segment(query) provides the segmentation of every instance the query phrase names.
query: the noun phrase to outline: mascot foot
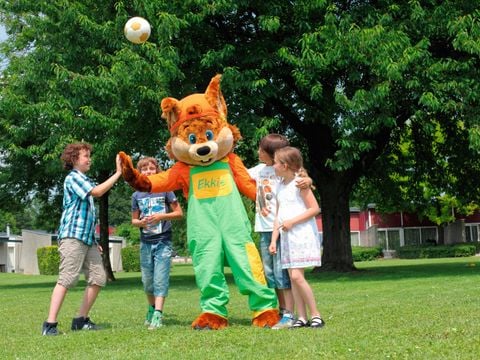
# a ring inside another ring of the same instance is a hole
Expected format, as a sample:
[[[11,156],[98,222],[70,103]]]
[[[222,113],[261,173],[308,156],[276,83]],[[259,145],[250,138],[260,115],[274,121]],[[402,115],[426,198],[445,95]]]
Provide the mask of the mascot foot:
[[[228,326],[228,320],[225,318],[215,314],[211,313],[202,313],[195,319],[191,325],[193,329],[198,330],[215,330],[222,329]]]
[[[253,319],[252,324],[255,326],[263,328],[270,328],[279,322],[280,318],[279,313],[278,315],[278,310],[274,309],[272,309],[263,312],[259,315]]]

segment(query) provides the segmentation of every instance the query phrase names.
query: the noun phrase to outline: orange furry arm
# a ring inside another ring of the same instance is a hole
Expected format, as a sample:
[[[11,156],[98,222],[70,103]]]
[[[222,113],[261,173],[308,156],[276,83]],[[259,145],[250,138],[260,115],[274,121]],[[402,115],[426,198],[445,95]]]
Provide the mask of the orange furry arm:
[[[256,184],[255,180],[251,178],[247,170],[242,161],[238,156],[231,152],[227,157],[234,177],[235,182],[240,192],[255,202],[256,196]]]
[[[122,150],[119,154],[121,162],[122,168],[122,174],[125,180],[130,186],[139,191],[145,192],[149,192],[151,188],[151,184],[149,180],[145,175],[141,174],[138,170],[134,168],[131,158],[125,153]]]
[[[186,199],[188,197],[189,181],[189,166],[182,162],[177,162],[169,169],[163,172],[158,173],[147,177],[151,183],[151,191],[156,193],[161,192],[167,192],[182,189],[184,195]]]

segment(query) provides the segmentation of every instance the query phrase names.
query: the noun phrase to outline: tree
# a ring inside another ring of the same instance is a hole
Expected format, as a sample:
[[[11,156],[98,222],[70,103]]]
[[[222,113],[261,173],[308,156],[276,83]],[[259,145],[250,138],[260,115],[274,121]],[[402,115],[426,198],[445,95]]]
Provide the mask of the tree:
[[[352,269],[349,220],[349,202],[352,191],[361,178],[370,174],[380,159],[389,162],[387,155],[399,144],[402,134],[411,130],[413,139],[411,151],[425,165],[417,171],[442,186],[432,187],[433,195],[448,184],[449,179],[436,172],[436,168],[427,166],[440,154],[452,164],[452,170],[466,168],[474,153],[467,153],[464,146],[478,131],[478,99],[479,12],[477,6],[469,1],[394,2],[348,1],[228,1],[202,6],[202,1],[174,3],[167,14],[162,13],[154,27],[162,30],[154,41],[163,46],[174,46],[179,55],[178,65],[186,80],[196,84],[205,83],[214,71],[224,73],[223,88],[229,106],[230,120],[239,124],[246,139],[240,152],[245,155],[249,149],[256,149],[256,139],[269,131],[284,132],[306,151],[311,172],[320,193],[324,230],[323,268],[343,271]],[[443,146],[435,136],[438,127],[444,137]],[[174,86],[180,96],[189,87]],[[443,150],[435,154],[435,143]]]
[[[153,46],[135,47],[123,40],[122,27],[128,17],[127,9],[114,2],[76,1],[43,1],[0,1],[0,19],[5,25],[10,38],[0,46],[9,63],[3,73],[0,109],[0,147],[2,163],[2,176],[7,181],[1,185],[10,196],[27,201],[29,197],[40,197],[48,204],[58,203],[58,197],[62,195],[61,186],[65,174],[61,170],[59,157],[66,143],[83,140],[94,144],[93,163],[89,176],[102,183],[114,170],[115,155],[120,149],[135,154],[142,152],[156,154],[162,134],[156,135],[159,125],[158,103],[165,94],[157,87],[168,79],[168,73],[159,71],[163,61]],[[109,278],[113,280],[108,251],[108,193],[99,200],[100,237],[104,250],[104,260]]]
[[[165,125],[158,122],[158,102],[164,95],[179,97],[203,89],[215,73],[223,73],[222,88],[229,107],[229,120],[240,127],[245,140],[237,150],[251,166],[259,137],[273,131],[284,133],[306,154],[308,168],[320,193],[324,230],[323,268],[344,271],[354,269],[350,242],[349,203],[352,192],[360,179],[370,176],[380,161],[390,166],[389,157],[408,131],[412,132],[411,152],[426,165],[435,159],[436,129],[440,128],[446,145],[440,153],[459,170],[466,167],[467,154],[461,144],[478,142],[479,73],[477,69],[480,50],[479,7],[472,1],[281,1],[160,1],[134,2],[131,8],[121,2],[70,1],[0,2],[0,8],[15,16],[4,17],[8,32],[16,35],[15,49],[23,55],[9,65],[7,91],[3,91],[0,118],[7,118],[9,126],[19,120],[25,128],[7,128],[9,137],[19,137],[27,128],[30,134],[60,132],[67,137],[73,130],[102,145],[100,169],[107,169],[112,159],[107,156],[121,148],[133,154],[144,153],[154,154],[155,145],[163,144],[168,136]],[[140,46],[125,44],[120,29],[128,16],[141,15],[150,21],[153,32],[148,44]],[[427,165],[418,170],[440,186],[432,187],[433,195],[448,182]],[[9,156],[19,148],[2,146]],[[37,118],[46,119],[44,127],[34,122]],[[54,141],[44,134],[42,143]],[[57,155],[62,143],[55,140]],[[141,124],[131,122],[131,118],[143,120]],[[55,151],[42,151],[50,156]]]

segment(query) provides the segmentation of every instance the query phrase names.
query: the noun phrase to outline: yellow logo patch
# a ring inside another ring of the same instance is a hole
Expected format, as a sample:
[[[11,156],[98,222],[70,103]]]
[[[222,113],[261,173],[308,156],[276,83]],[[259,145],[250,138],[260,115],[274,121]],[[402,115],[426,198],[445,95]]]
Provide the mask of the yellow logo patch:
[[[232,191],[232,183],[230,174],[228,170],[224,169],[215,170],[197,173],[192,175],[193,187],[193,195],[198,199],[205,199],[229,195]]]

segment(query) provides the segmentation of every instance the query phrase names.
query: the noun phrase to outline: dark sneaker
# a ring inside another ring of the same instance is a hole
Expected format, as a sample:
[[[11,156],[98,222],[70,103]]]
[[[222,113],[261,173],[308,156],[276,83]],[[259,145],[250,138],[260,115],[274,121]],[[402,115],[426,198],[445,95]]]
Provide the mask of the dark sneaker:
[[[97,330],[99,329],[97,325],[91,321],[89,317],[85,318],[83,317],[73,318],[72,323],[71,330],[75,331],[80,330]]]
[[[58,335],[57,322],[53,323],[49,323],[45,321],[42,326],[42,335],[45,336],[54,336]]]

